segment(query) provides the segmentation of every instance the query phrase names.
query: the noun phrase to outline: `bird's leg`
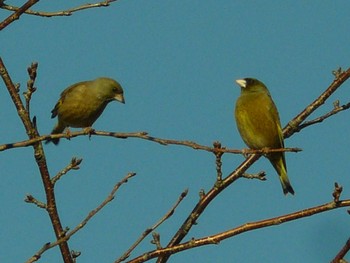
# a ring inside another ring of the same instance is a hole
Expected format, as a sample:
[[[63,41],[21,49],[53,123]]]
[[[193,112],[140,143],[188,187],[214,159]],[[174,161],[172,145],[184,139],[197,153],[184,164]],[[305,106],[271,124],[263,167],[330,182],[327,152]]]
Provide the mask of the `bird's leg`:
[[[269,150],[272,148],[268,147],[264,147],[260,150],[262,150],[262,154],[266,157],[269,153]]]
[[[245,149],[242,149],[242,155],[246,158],[248,158],[250,154],[249,151],[251,149],[247,148],[243,148]]]
[[[67,127],[65,131],[66,135],[67,135],[67,139],[70,140],[71,136],[71,132],[69,128]]]
[[[95,133],[95,129],[94,129],[91,127],[85,127],[83,130],[85,134],[87,134],[89,137],[90,140],[91,136],[91,135]]]

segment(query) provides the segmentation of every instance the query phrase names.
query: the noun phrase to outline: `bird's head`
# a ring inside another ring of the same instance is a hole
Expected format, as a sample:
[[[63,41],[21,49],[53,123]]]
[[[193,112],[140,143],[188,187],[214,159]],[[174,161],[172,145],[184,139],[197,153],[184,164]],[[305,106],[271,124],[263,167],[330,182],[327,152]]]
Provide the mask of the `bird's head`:
[[[267,87],[260,81],[256,79],[252,78],[243,78],[245,79],[240,79],[236,80],[236,83],[241,87],[241,91],[244,92],[265,92],[267,91]]]
[[[125,102],[124,96],[123,94],[123,90],[120,84],[116,81],[110,78],[101,77],[93,81],[94,83],[94,88],[97,89],[100,97],[107,102],[114,100],[118,101],[124,104]]]

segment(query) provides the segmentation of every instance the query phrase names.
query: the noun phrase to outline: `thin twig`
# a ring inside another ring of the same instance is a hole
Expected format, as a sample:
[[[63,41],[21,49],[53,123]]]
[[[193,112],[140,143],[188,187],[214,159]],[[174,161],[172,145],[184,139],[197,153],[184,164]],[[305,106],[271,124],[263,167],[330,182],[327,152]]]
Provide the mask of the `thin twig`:
[[[71,170],[78,170],[80,169],[79,165],[81,164],[82,160],[83,159],[78,159],[75,157],[74,156],[71,160],[70,164],[69,164],[56,175],[51,179],[53,185],[64,175]]]
[[[27,70],[30,78],[27,83],[27,90],[24,92],[23,92],[25,99],[26,109],[29,114],[30,112],[30,102],[32,95],[36,90],[36,87],[34,87],[34,84],[37,74],[38,63],[32,63],[30,67],[29,66]]]
[[[300,113],[287,124],[283,131],[284,138],[287,138],[299,130],[299,125],[318,108],[325,103],[326,100],[345,82],[350,76],[350,69],[349,67],[346,71],[338,70],[337,73],[336,77],[329,87],[316,99],[310,104]]]
[[[338,263],[343,262],[341,261],[348,252],[350,249],[350,237],[346,242],[342,248],[331,262],[332,263]]]
[[[266,177],[266,176],[265,172],[261,171],[263,172],[260,172],[256,174],[243,173],[242,176],[243,178],[250,179],[257,179],[263,181],[267,180]]]
[[[0,23],[0,31],[16,20],[18,20],[20,16],[24,13],[32,6],[38,2],[40,1],[38,0],[28,0],[24,5],[19,8],[16,9],[15,12],[8,17]],[[2,4],[1,8],[5,8],[6,4]]]
[[[144,231],[142,234],[136,241],[120,258],[115,261],[115,263],[119,263],[123,261],[129,257],[131,253],[144,239],[147,235],[153,231],[165,221],[170,217],[172,216],[175,211],[175,210],[181,202],[187,195],[188,191],[188,189],[186,189],[186,190],[182,192],[178,199],[171,209],[157,222],[152,226]],[[154,237],[154,239],[159,241],[160,238],[159,235],[155,234],[158,238]],[[160,245],[160,242],[156,242],[154,243],[158,244],[158,249]]]
[[[298,126],[298,131],[308,126],[313,125],[317,123],[321,123],[322,122],[328,118],[338,113],[339,112],[346,110],[350,108],[350,102],[341,106],[339,106],[339,101],[338,101],[334,103],[334,107],[332,110],[325,114],[319,117],[309,121],[305,121],[305,122]]]
[[[217,176],[217,182],[219,182],[219,184],[222,180],[222,155],[225,153],[220,151],[222,148],[221,143],[217,141],[213,143],[214,149],[216,149],[215,156],[216,157],[215,160]]]
[[[105,0],[107,1],[97,2],[99,3],[86,4],[76,7],[61,11],[51,12],[38,11],[30,10],[26,10],[25,13],[29,15],[32,15],[44,17],[65,16],[70,16],[75,12],[76,12],[87,9],[101,7],[105,7],[109,6],[111,2],[115,2],[118,0]],[[16,11],[20,8],[17,7],[4,4],[1,8],[11,11]]]
[[[31,195],[26,195],[26,198],[24,200],[25,202],[34,204],[38,207],[40,208],[47,209],[47,205],[44,203],[38,200]]]
[[[70,238],[87,224],[92,218],[110,202],[113,200],[120,186],[128,182],[128,180],[136,175],[136,173],[128,173],[124,178],[115,185],[110,193],[103,202],[100,203],[94,210],[90,211],[86,217],[72,230],[68,231],[66,231],[66,234],[61,238],[51,243],[47,243],[39,250],[32,257],[25,262],[27,263],[31,263],[37,261],[41,256],[44,252],[62,243],[67,242]]]
[[[333,198],[334,198],[334,202],[339,202],[340,196],[342,192],[343,188],[342,186],[338,185],[338,184],[336,181],[334,185],[334,190],[332,194]]]

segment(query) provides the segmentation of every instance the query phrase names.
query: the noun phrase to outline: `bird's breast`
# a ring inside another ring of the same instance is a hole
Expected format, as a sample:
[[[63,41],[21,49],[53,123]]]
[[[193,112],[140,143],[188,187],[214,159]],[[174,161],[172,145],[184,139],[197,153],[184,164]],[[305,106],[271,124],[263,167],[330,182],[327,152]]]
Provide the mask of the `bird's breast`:
[[[242,138],[247,145],[249,147],[253,149],[260,149],[266,147],[279,148],[281,145],[278,128],[279,122],[278,116],[274,116],[273,111],[271,111],[271,107],[275,107],[269,96],[240,96],[236,104],[235,115],[237,127]]]
[[[60,121],[64,122],[68,126],[77,128],[90,127],[96,120],[101,114],[106,107],[107,103],[92,94],[87,94],[83,92],[75,94],[73,93],[66,96],[64,100],[60,106],[58,112],[58,116]]]

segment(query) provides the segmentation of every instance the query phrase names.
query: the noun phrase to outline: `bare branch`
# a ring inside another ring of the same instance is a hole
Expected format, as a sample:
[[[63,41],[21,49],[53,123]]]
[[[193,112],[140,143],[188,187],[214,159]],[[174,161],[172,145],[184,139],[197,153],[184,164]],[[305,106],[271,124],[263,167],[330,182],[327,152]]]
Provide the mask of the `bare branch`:
[[[255,150],[253,149],[245,149],[241,150],[235,149],[228,149],[225,147],[211,147],[199,144],[195,142],[187,140],[178,140],[159,138],[151,136],[146,132],[133,132],[123,133],[102,131],[98,131],[91,129],[84,129],[80,131],[59,134],[45,135],[28,140],[20,142],[10,143],[0,145],[0,151],[3,151],[15,148],[26,147],[30,146],[36,143],[41,141],[54,139],[59,138],[65,138],[70,140],[72,138],[85,135],[92,136],[104,136],[118,138],[120,139],[135,138],[146,140],[160,144],[165,146],[172,145],[176,145],[188,147],[197,150],[201,150],[210,152],[215,154],[220,153],[242,154],[246,156],[250,154],[265,154],[273,152],[299,152],[303,150],[300,148],[291,148],[271,149],[267,148]]]
[[[217,141],[213,143],[214,149],[216,149],[215,155],[216,159],[216,165],[217,177],[217,181],[220,182],[222,181],[222,168],[221,170],[222,165],[222,161],[221,159],[224,152],[222,152],[219,150],[223,148],[221,148],[221,143]]]
[[[51,179],[53,185],[64,175],[71,170],[76,170],[80,169],[79,165],[81,164],[82,160],[83,159],[78,159],[75,157],[74,156],[71,160],[70,164],[68,165],[63,169],[56,175]]]
[[[340,263],[345,262],[347,261],[342,261],[342,260],[346,254],[347,254],[350,249],[350,237],[346,242],[345,244],[339,252],[331,262],[332,263]]]
[[[154,232],[152,234],[153,240],[150,242],[156,245],[157,249],[161,249],[162,247],[160,241],[160,235],[158,233]]]
[[[293,213],[259,221],[246,223],[242,225],[227,231],[210,236],[202,238],[197,239],[193,239],[187,242],[175,245],[171,247],[163,248],[148,252],[138,257],[127,262],[129,263],[139,263],[147,261],[153,258],[164,256],[169,256],[176,253],[196,247],[207,245],[216,244],[224,240],[242,233],[262,228],[273,226],[277,226],[281,224],[317,214],[343,207],[350,207],[350,199],[337,202],[334,201],[318,206],[298,211]]]
[[[116,2],[118,0],[105,0],[107,1],[97,2],[99,3],[86,4],[76,7],[61,11],[51,12],[40,11],[28,10],[30,9],[25,10],[24,14],[39,16],[44,17],[65,16],[70,16],[74,13],[82,10],[94,8],[103,7],[108,7],[112,2]],[[3,4],[4,5],[0,7],[2,8],[11,11],[15,11],[19,10],[19,8],[14,6]]]
[[[337,101],[333,103],[334,107],[332,110],[325,114],[313,120],[307,121],[300,125],[299,124],[298,131],[306,127],[314,124],[323,122],[323,121],[339,112],[346,110],[350,108],[350,102],[341,106],[339,106],[339,101]]]
[[[31,195],[27,195],[25,199],[23,200],[28,203],[32,203],[39,207],[40,208],[47,209],[47,205],[44,203],[38,200]]]
[[[54,186],[51,181],[50,176],[48,169],[44,151],[41,142],[36,142],[38,143],[33,144],[34,152],[34,157],[40,173],[46,196],[46,210],[49,216],[57,239],[61,238],[65,236],[65,231],[62,226],[56,205]],[[17,110],[17,113],[21,120],[23,124],[27,134],[30,139],[36,138],[40,136],[38,131],[36,128],[36,123],[35,118],[31,123],[29,112],[25,108],[21,99],[18,93],[18,89],[16,87],[13,83],[1,58],[0,59],[0,74],[5,84],[13,102]],[[59,244],[62,257],[65,263],[73,263],[73,260],[71,256],[69,247],[67,242],[63,242]]]
[[[30,102],[32,95],[36,90],[35,86],[34,88],[35,79],[36,81],[38,63],[32,63],[30,67],[29,66],[27,70],[30,78],[27,83],[27,90],[24,92],[23,93],[25,98],[26,104],[26,109],[29,114],[30,112]]]
[[[145,230],[142,234],[137,240],[120,258],[115,261],[115,263],[119,263],[123,261],[129,257],[131,253],[142,241],[148,235],[153,231],[160,225],[170,217],[172,216],[175,211],[175,210],[181,202],[187,195],[189,189],[185,189],[187,190],[183,191],[178,199],[171,209],[156,223],[151,227]],[[160,245],[160,238],[159,234],[153,233],[153,238],[154,242],[157,246],[158,250],[161,246]]]
[[[128,173],[125,177],[114,186],[111,192],[102,203],[93,210],[89,212],[87,216],[72,230],[70,231],[65,231],[65,235],[60,238],[54,242],[44,244],[44,246],[29,259],[25,262],[27,263],[31,263],[37,261],[41,256],[44,252],[54,247],[63,243],[66,243],[70,238],[87,224],[92,218],[110,202],[114,199],[115,196],[117,191],[119,190],[120,186],[128,182],[128,180],[136,175],[136,173]],[[73,256],[77,253],[76,251]]]
[[[266,176],[265,172],[261,171],[263,172],[259,172],[258,174],[250,174],[246,173],[242,174],[242,177],[248,179],[257,179],[263,181],[267,180],[265,176]]]
[[[332,195],[334,199],[334,202],[339,202],[339,200],[341,193],[343,189],[342,186],[338,185],[338,183],[333,184],[335,185],[334,191],[333,191]]]
[[[0,23],[0,31],[16,20],[18,20],[20,16],[24,13],[32,6],[38,2],[40,1],[38,0],[28,0],[22,7],[18,8],[15,11],[15,12]],[[6,4],[2,4],[1,8],[5,8]]]
[[[26,263],[32,263],[38,261],[41,257],[41,256],[44,252],[50,248],[51,243],[47,242],[49,243],[44,244],[43,246],[38,252],[25,262]]]
[[[133,173],[128,173],[122,180],[115,185],[111,192],[107,197],[100,205],[90,212],[82,222],[76,226],[73,230],[69,231],[64,239],[68,240],[69,238],[85,226],[89,221],[92,218],[110,202],[114,199],[116,192],[119,190],[120,186],[128,182],[128,180],[136,175],[136,173],[131,172]]]
[[[338,69],[336,74],[335,79],[327,89],[315,100],[305,108],[305,109],[289,122],[283,130],[284,138],[288,138],[289,137],[293,134],[299,131],[298,128],[301,123],[312,113],[318,108],[325,103],[326,100],[345,82],[350,76],[350,68],[349,68],[345,71],[343,71]]]

